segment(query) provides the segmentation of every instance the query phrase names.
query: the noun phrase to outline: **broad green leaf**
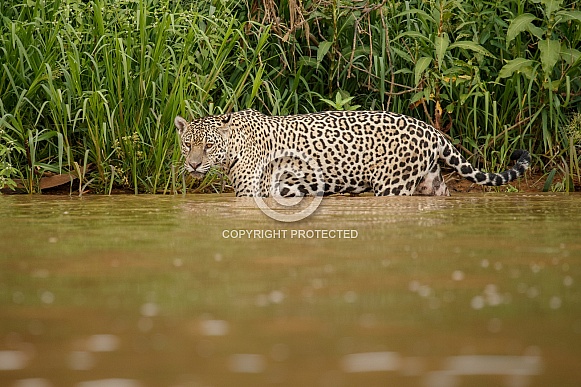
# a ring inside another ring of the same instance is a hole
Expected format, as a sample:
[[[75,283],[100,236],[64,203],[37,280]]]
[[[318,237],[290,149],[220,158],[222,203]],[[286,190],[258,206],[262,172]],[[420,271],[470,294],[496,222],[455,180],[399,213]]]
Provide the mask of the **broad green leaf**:
[[[333,42],[329,41],[324,41],[319,44],[317,54],[317,62],[320,63],[328,52],[329,50],[332,46]]]
[[[321,101],[326,103],[330,106],[336,109],[337,109],[337,107],[334,101],[328,99],[322,98],[320,98]]]
[[[257,71],[254,79],[252,89],[251,96],[248,101],[248,104],[251,104],[257,94],[259,89],[263,83],[262,78],[264,70],[264,66],[260,66]],[[247,106],[250,107],[252,106]]]
[[[263,31],[255,48],[255,52],[260,52],[264,47],[270,37],[270,25],[268,25],[264,31]]]
[[[543,84],[543,88],[548,90],[549,89],[555,92],[558,92],[561,82],[560,80],[554,80],[556,81],[548,82],[544,82]]]
[[[395,55],[393,56],[397,56],[403,59],[408,62],[413,62],[413,60],[409,53],[403,50],[401,50],[395,47],[391,47],[391,49]]]
[[[563,0],[543,0],[541,1],[545,6],[546,17],[550,18],[553,13],[554,12],[560,9],[563,2]]]
[[[443,61],[444,56],[448,48],[450,42],[447,34],[443,34],[442,36],[437,36],[435,39],[435,45],[436,57],[438,65],[438,68],[441,68]]]
[[[418,18],[422,20],[429,21],[432,23],[436,23],[435,19],[434,18],[424,11],[417,9],[413,8],[415,9],[408,10],[400,13],[395,16],[395,18],[412,15],[417,15]]]
[[[499,78],[507,78],[511,76],[516,72],[526,71],[524,70],[533,66],[535,62],[533,60],[529,60],[524,58],[515,58],[515,59],[508,61],[499,72]]]
[[[428,57],[422,57],[417,61],[414,72],[415,74],[415,84],[416,86],[420,83],[421,76],[423,73],[428,67],[431,64],[432,58]]]
[[[393,39],[396,40],[396,41],[404,37],[408,37],[413,39],[416,40],[423,40],[428,41],[429,39],[428,37],[416,31],[407,31],[398,35]]]
[[[519,34],[524,31],[530,31],[530,27],[535,27],[531,22],[537,19],[534,15],[529,13],[525,13],[518,16],[513,20],[509,26],[507,31],[507,35],[506,39],[507,45]]]
[[[449,45],[448,49],[451,50],[454,48],[466,49],[469,50],[494,58],[494,55],[487,50],[479,44],[472,41],[458,41],[454,43]]]
[[[418,91],[420,92],[415,93],[410,100],[410,105],[414,105],[424,97],[424,95],[423,91]]]
[[[298,62],[299,66],[306,66],[315,67],[317,66],[317,62],[314,59],[314,58],[304,56],[300,58]]]
[[[560,56],[561,54],[561,59],[571,65],[573,64],[581,58],[581,52],[573,48],[568,48],[563,45],[561,48]]]
[[[540,57],[543,70],[547,77],[552,71],[560,56],[561,46],[559,41],[555,40],[540,40],[538,45],[540,52]]]
[[[406,68],[402,68],[394,72],[395,75],[402,74],[411,74],[413,73],[410,69]]]
[[[41,141],[45,141],[53,137],[58,135],[58,132],[53,130],[54,131],[43,131],[39,132],[42,134],[38,134],[35,136],[35,140],[39,142]]]
[[[578,22],[581,22],[581,11],[573,11],[563,10],[558,12],[557,11],[556,15],[561,17],[556,19],[556,23],[566,22],[569,21],[574,20]]]
[[[530,33],[540,40],[541,39],[542,39],[546,32],[546,30],[540,27],[537,27],[533,25],[530,25],[528,29]]]

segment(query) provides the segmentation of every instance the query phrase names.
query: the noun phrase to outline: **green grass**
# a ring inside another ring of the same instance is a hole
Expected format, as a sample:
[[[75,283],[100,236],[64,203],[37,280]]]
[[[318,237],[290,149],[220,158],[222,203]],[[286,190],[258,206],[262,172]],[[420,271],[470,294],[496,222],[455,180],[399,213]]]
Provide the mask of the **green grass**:
[[[191,185],[179,176],[181,162],[173,120],[177,113],[191,118],[251,107],[269,114],[290,114],[332,109],[383,109],[416,116],[447,132],[473,163],[492,170],[503,169],[513,148],[531,149],[537,169],[548,172],[556,168],[567,176],[566,181],[579,181],[579,144],[568,130],[581,106],[581,24],[581,14],[572,1],[430,1],[388,2],[370,6],[358,1],[303,1],[301,6],[282,0],[276,8],[257,0],[170,1],[36,0],[21,2],[0,0],[0,187],[12,187],[18,178],[29,192],[39,192],[39,180],[44,173],[85,172],[81,184],[95,192],[108,193],[115,187],[150,193],[178,192]]]

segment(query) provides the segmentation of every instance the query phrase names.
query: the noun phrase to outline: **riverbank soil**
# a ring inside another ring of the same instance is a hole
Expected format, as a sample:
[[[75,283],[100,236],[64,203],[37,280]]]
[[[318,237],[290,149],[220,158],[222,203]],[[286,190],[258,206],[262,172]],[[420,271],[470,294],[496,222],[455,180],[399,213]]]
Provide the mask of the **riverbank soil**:
[[[522,192],[527,193],[542,192],[547,181],[549,174],[536,171],[528,171],[525,176],[507,185],[496,187],[492,187],[482,186],[471,182],[463,178],[451,169],[448,170],[444,169],[443,176],[452,196],[456,193],[501,192]],[[42,194],[60,195],[79,194],[79,188],[78,179],[72,175],[60,175],[48,174],[41,178],[40,186]],[[548,191],[563,192],[563,176],[557,173],[548,187]],[[1,194],[26,194],[27,192],[22,183],[18,180],[18,187],[14,190],[7,188],[0,190]],[[111,194],[136,194],[133,189],[121,187],[113,187]],[[210,186],[200,190],[196,189],[195,181],[191,189],[197,193],[216,193],[216,189]],[[574,192],[581,192],[581,182],[574,179],[573,184]],[[83,194],[100,194],[90,187],[85,187]],[[226,184],[223,193],[231,193],[234,191]],[[165,192],[158,192],[159,195]]]
[[[451,194],[458,193],[496,192],[522,192],[526,193],[533,192],[542,192],[547,181],[549,174],[534,171],[525,173],[525,176],[504,186],[494,187],[482,186],[471,182],[463,178],[454,172],[446,173],[446,170],[443,175]],[[562,192],[564,177],[559,174],[555,174],[552,182],[549,186],[548,191]],[[573,183],[574,192],[581,192],[581,182],[578,180],[574,180]]]

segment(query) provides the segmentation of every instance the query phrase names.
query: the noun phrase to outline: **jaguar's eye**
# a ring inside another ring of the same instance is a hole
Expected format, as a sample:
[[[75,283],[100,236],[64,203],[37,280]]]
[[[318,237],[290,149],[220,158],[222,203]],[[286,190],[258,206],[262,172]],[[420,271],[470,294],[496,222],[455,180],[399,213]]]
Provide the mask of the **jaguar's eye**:
[[[212,143],[208,143],[205,145],[206,149],[208,149],[212,148],[214,144]]]

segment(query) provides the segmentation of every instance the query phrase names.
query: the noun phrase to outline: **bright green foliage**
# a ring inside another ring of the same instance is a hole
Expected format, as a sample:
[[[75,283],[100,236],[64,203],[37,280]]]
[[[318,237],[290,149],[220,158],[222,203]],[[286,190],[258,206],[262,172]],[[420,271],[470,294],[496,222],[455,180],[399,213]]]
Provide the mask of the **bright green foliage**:
[[[331,1],[213,0],[120,0],[44,0],[0,1],[0,186],[14,186],[14,179],[20,179],[31,193],[39,190],[38,181],[43,172],[77,172],[85,184],[99,192],[109,192],[113,186],[122,186],[138,192],[171,192],[186,185],[175,174],[181,162],[173,120],[176,114],[194,117],[251,107],[269,114],[290,114],[332,109],[383,109],[416,116],[447,132],[472,160],[490,169],[503,167],[512,148],[527,148],[537,155],[537,165],[564,168],[578,174],[578,155],[566,127],[581,105],[581,13],[572,1],[557,0],[505,1],[455,0],[411,0],[406,2],[338,0]]]

